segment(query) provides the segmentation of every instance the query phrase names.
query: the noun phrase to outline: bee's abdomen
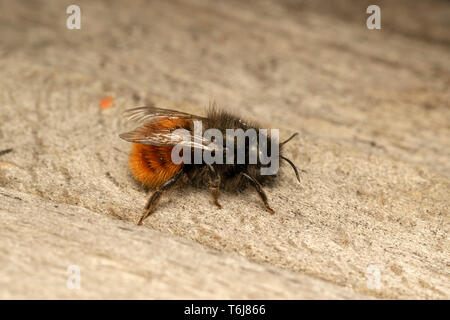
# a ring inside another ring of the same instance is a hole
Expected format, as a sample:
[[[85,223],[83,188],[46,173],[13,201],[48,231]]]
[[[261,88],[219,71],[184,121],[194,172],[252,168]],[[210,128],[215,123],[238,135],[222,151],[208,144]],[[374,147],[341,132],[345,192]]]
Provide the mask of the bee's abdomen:
[[[135,178],[150,187],[156,187],[161,185],[181,170],[183,165],[177,165],[172,162],[171,157],[172,146],[156,146],[133,143],[132,150],[129,156],[129,165]]]

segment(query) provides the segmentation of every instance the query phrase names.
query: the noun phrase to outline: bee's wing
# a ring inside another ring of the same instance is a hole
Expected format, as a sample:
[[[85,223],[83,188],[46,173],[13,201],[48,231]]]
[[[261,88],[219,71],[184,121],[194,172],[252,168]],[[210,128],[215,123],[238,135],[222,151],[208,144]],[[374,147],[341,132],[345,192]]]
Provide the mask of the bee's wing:
[[[156,121],[161,118],[182,119],[188,120],[189,119],[196,120],[196,119],[200,120],[204,120],[206,118],[198,116],[170,109],[166,109],[154,107],[144,106],[145,107],[140,107],[129,109],[124,112],[124,116],[128,118],[128,120],[134,121],[143,124],[149,122]]]
[[[183,137],[177,137],[176,133],[172,132],[168,129],[148,130],[144,127],[139,127],[134,130],[124,133],[120,134],[119,137],[129,142],[151,145],[161,146],[166,145],[175,145],[181,141]]]
[[[190,130],[187,130],[190,134],[189,140],[175,128],[170,128],[159,126],[169,120],[180,121],[180,125],[190,123],[190,128],[194,120],[206,121],[206,118],[178,111],[153,107],[139,107],[126,110],[124,115],[130,120],[143,124],[141,126],[129,132],[120,134],[119,137],[127,141],[142,144],[160,146],[171,146],[180,145],[193,148],[209,150],[220,150],[225,148],[222,145],[213,143],[202,136],[196,135]]]
[[[218,150],[222,148],[221,146],[210,141],[198,135],[194,136],[189,130],[191,134],[188,138],[179,131],[172,129],[165,129],[149,130],[143,126],[129,132],[120,134],[119,137],[130,142],[158,146],[172,146],[179,145],[194,148],[209,150]]]

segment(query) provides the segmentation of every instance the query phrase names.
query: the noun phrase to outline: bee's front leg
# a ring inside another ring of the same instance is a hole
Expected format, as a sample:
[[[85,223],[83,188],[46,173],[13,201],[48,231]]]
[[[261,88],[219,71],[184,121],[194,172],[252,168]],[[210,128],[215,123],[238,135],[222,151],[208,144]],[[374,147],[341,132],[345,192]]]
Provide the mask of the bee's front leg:
[[[217,201],[220,195],[220,188],[221,176],[216,171],[211,164],[206,165],[208,166],[210,174],[210,189],[215,205],[220,209],[222,208],[221,204]]]
[[[163,192],[167,190],[175,184],[182,175],[184,173],[181,169],[179,172],[168,180],[162,185],[156,189],[150,197],[145,207],[145,210],[138,222],[137,225],[142,225],[143,220],[146,218],[153,212],[163,193]]]
[[[248,179],[252,184],[255,188],[261,198],[262,199],[267,210],[268,211],[272,214],[276,213],[275,212],[269,205],[267,196],[262,188],[261,184],[254,178],[249,175],[245,173],[242,173],[242,175]]]

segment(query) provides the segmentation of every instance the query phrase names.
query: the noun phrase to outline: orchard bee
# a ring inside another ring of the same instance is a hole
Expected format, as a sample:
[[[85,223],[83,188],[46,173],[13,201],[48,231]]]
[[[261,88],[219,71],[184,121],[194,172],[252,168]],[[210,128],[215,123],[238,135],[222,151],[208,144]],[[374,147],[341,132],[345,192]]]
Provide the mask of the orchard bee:
[[[261,185],[272,182],[277,176],[279,158],[292,165],[298,181],[300,181],[298,170],[292,161],[282,155],[282,147],[298,134],[296,133],[283,142],[278,143],[278,130],[272,129],[269,136],[267,129],[262,129],[255,123],[244,121],[228,112],[215,108],[210,108],[206,117],[194,115],[174,110],[152,107],[139,107],[124,111],[129,120],[137,121],[140,125],[132,131],[120,134],[120,138],[132,143],[132,149],[129,156],[129,166],[134,177],[145,185],[156,189],[149,198],[138,224],[139,226],[147,216],[154,211],[163,193],[173,186],[184,175],[191,184],[199,187],[204,186],[209,187],[214,203],[219,209],[223,207],[219,202],[220,190],[240,191],[250,185],[255,188],[268,211],[273,214],[274,210],[269,206],[268,199]],[[266,152],[270,148],[270,154]]]

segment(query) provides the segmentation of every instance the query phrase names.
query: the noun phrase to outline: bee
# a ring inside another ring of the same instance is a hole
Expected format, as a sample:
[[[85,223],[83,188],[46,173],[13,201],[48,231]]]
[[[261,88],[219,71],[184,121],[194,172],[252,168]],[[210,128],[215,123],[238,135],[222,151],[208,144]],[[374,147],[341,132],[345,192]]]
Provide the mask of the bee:
[[[194,163],[188,161],[180,163],[173,162],[172,152],[176,145],[181,143],[190,150],[189,158],[193,158],[196,151],[204,152],[209,150],[213,154],[219,150],[230,150],[237,151],[237,143],[235,139],[231,144],[206,138],[203,134],[207,129],[215,128],[226,136],[227,129],[240,129],[244,131],[250,129],[260,132],[260,128],[258,124],[243,120],[232,114],[214,107],[209,109],[206,117],[199,116],[174,110],[153,107],[140,107],[126,110],[124,114],[129,120],[136,121],[139,125],[136,129],[119,135],[120,138],[132,143],[132,149],[129,155],[129,166],[135,179],[147,186],[155,189],[147,201],[144,211],[138,222],[138,226],[155,210],[162,195],[173,186],[184,176],[186,182],[198,187],[208,186],[214,203],[219,209],[223,208],[219,202],[220,190],[235,191],[243,190],[250,185],[254,187],[262,200],[266,209],[273,215],[274,211],[269,205],[268,198],[261,185],[272,183],[277,178],[277,174],[267,175],[261,174],[261,168],[268,167],[258,159],[254,164],[238,161],[237,152],[232,152],[231,160],[212,163],[202,160]],[[298,170],[292,161],[282,155],[282,147],[298,134],[296,133],[282,143],[267,138],[267,147],[279,150],[278,156],[292,166],[298,181],[300,182]],[[179,129],[183,129],[192,134],[193,139],[183,141],[177,133]],[[244,151],[246,160],[250,157],[250,140],[246,140]],[[259,146],[264,136],[260,134],[256,139],[256,145]],[[203,128],[200,133],[194,128],[199,121]],[[185,149],[180,153],[185,154]]]

